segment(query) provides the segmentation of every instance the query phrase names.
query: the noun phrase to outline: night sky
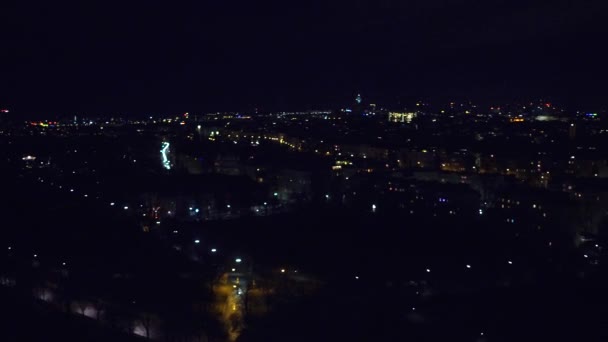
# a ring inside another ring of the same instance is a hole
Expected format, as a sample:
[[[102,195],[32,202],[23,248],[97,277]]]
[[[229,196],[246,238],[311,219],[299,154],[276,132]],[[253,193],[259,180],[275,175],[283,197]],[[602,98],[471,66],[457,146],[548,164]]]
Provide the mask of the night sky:
[[[544,97],[569,105],[596,106],[605,104],[608,91],[607,55],[608,17],[604,0],[558,0],[536,1],[512,0],[460,1],[456,0],[298,1],[216,1],[78,2],[62,4],[53,1],[11,1],[0,6],[0,104],[22,113],[138,113],[176,111],[249,110],[328,108],[351,102],[359,91],[371,101],[398,107],[417,97],[433,100],[469,99],[486,103]]]

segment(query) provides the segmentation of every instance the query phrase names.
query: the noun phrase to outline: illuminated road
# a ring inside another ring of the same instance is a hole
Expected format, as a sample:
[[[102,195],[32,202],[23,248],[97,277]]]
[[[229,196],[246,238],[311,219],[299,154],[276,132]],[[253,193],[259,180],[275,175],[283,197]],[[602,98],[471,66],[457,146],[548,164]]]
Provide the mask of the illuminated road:
[[[246,288],[246,284],[241,278],[233,276],[229,274],[224,274],[221,278],[220,282],[214,286],[214,292],[217,299],[216,308],[220,314],[221,320],[225,325],[230,341],[235,341],[241,333],[243,326],[243,312],[244,308],[243,303],[244,289]]]
[[[171,164],[169,160],[167,155],[169,151],[170,143],[168,142],[162,142],[161,157],[164,169],[170,170],[171,168]]]

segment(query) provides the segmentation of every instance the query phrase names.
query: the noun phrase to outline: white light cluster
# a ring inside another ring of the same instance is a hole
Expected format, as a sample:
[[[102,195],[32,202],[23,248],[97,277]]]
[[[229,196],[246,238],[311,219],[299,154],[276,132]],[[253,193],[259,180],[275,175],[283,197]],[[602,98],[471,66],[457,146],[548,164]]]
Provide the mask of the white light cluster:
[[[170,145],[169,142],[163,142],[161,151],[161,155],[163,166],[165,169],[170,170],[172,166],[167,156],[167,154],[169,150]]]

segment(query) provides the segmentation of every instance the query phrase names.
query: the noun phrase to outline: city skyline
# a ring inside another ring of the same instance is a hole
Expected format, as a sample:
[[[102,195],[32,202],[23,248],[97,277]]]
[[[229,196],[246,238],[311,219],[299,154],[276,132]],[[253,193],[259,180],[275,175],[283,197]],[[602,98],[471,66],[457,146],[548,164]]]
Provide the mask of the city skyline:
[[[503,342],[535,340],[596,341],[607,339],[608,275],[608,69],[602,49],[608,33],[606,0],[474,0],[142,1],[62,3],[34,0],[0,3],[0,218],[0,303],[0,341],[182,342],[427,341]]]
[[[51,5],[42,3],[3,5],[0,103],[27,112],[109,112],[199,111],[303,108],[336,106],[360,92],[380,103],[397,104],[410,98],[429,98],[437,101],[464,100],[505,102],[545,96],[567,105],[605,106],[605,79],[608,75],[597,45],[608,32],[602,24],[604,3],[596,0],[573,3],[565,0],[525,2],[486,1],[482,4],[438,0],[434,1],[386,2],[283,3],[276,1],[258,4],[239,2],[228,4],[193,3],[165,8],[158,4]]]

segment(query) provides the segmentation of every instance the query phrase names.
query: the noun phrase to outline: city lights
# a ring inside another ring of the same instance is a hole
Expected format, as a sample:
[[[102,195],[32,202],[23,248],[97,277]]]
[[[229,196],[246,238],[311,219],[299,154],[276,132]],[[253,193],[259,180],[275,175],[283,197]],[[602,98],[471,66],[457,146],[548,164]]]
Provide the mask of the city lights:
[[[172,166],[170,161],[168,157],[169,150],[170,146],[170,143],[168,142],[163,142],[162,145],[161,154],[161,158],[163,166],[165,169],[170,170]]]

